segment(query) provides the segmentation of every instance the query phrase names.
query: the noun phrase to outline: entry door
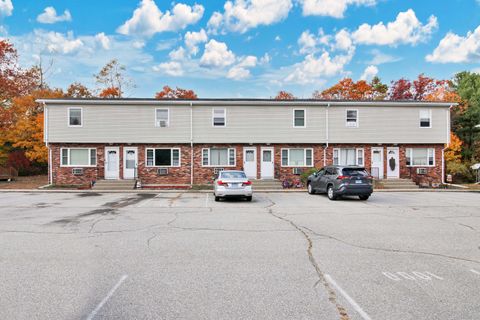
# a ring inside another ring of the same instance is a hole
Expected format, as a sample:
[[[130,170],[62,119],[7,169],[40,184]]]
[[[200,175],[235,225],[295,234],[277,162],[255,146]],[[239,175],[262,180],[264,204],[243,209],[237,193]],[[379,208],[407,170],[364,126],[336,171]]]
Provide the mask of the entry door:
[[[138,158],[137,153],[137,148],[135,147],[125,147],[124,150],[123,177],[125,179],[135,179]]]
[[[384,177],[384,173],[383,148],[381,147],[375,147],[371,149],[371,175],[374,177],[378,179],[383,179]]]
[[[273,179],[274,177],[274,149],[272,148],[262,148],[261,151],[261,178],[264,179]]]
[[[243,167],[246,174],[248,178],[251,178],[256,179],[257,175],[257,165],[256,148],[252,148],[248,147],[250,148],[244,148],[243,161]]]
[[[119,148],[117,147],[106,147],[105,150],[105,179],[119,179]]]
[[[387,178],[399,178],[399,148],[397,147],[390,147],[388,148],[387,149],[387,159],[386,163],[387,167]]]

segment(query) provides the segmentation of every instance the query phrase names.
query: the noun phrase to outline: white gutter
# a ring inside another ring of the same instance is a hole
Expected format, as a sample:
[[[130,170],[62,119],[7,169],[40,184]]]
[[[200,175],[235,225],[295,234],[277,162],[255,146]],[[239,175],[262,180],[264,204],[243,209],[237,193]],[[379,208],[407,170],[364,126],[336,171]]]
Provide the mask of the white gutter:
[[[190,177],[190,184],[193,185],[194,181],[194,154],[193,135],[193,105],[191,101],[190,103],[190,143],[191,161],[191,165],[190,163],[191,169],[190,167],[191,172]]]
[[[324,166],[326,166],[326,161],[327,149],[329,145],[329,111],[330,103],[327,104],[326,113],[326,146],[324,149],[324,153],[323,158]]]
[[[52,151],[50,147],[48,145],[48,170],[49,180],[49,184],[52,185],[53,183],[52,159]]]
[[[451,142],[450,140],[451,122],[450,115],[452,107],[457,105],[459,104],[451,104],[448,110],[447,115],[447,142],[446,146],[442,149],[442,178],[441,180],[442,184],[447,184],[445,180],[445,162],[444,155],[445,151],[449,146]]]

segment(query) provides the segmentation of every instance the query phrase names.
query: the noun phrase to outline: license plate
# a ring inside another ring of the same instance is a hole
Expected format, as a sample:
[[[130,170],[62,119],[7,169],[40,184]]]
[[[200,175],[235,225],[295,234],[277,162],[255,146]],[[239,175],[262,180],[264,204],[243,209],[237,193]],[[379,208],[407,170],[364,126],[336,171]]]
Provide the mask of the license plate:
[[[362,182],[362,180],[356,180],[355,183],[357,184],[361,184]]]
[[[239,184],[237,183],[233,183],[229,186],[232,188],[238,188],[239,186]]]

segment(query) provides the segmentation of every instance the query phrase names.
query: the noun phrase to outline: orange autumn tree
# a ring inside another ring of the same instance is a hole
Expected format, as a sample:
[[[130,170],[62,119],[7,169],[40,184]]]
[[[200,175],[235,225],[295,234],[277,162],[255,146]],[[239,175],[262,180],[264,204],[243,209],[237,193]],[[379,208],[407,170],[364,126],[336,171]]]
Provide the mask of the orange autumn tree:
[[[184,89],[177,87],[173,90],[169,85],[163,87],[162,91],[156,93],[155,98],[156,99],[186,99],[193,100],[198,99],[197,95],[193,90],[185,89]]]
[[[451,132],[450,135],[450,143],[445,151],[444,155],[445,161],[449,162],[460,163],[461,163],[462,159],[462,154],[461,156],[462,149],[462,145],[463,143],[458,136]]]
[[[313,97],[315,99],[338,100],[362,100],[371,99],[373,94],[373,88],[368,82],[364,80],[360,80],[355,82],[350,78],[344,78],[336,84],[329,88],[321,92],[317,91],[314,92]]]
[[[110,87],[102,90],[99,95],[100,98],[121,98],[121,92],[119,88],[115,87]]]
[[[275,100],[293,100],[297,98],[291,93],[286,91],[281,90],[283,91],[279,91],[275,98]]]

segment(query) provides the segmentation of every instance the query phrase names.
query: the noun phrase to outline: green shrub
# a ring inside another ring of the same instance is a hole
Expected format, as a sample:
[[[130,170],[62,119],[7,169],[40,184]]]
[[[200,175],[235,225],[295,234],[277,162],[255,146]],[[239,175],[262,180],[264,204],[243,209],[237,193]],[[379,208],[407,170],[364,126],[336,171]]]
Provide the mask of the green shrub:
[[[301,175],[300,174],[300,179],[304,185],[305,184],[306,184],[308,176],[309,176],[315,172],[318,171],[316,168],[313,168],[303,171]]]
[[[470,165],[466,163],[451,162],[447,162],[447,169],[446,167],[447,174],[451,174],[452,176],[453,183],[465,183],[474,182],[475,180],[475,176],[474,171],[470,169]]]

